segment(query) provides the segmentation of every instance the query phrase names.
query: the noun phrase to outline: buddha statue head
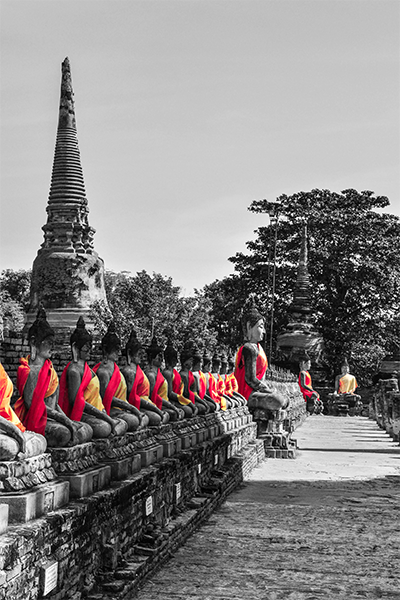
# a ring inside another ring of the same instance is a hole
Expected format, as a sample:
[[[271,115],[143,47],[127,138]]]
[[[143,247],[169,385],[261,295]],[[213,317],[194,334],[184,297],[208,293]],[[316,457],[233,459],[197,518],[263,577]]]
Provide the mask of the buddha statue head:
[[[49,324],[47,320],[45,311],[42,305],[40,306],[35,320],[29,329],[28,334],[28,339],[30,346],[30,351],[31,361],[35,361],[39,357],[45,360],[50,359],[54,342],[55,332]]]
[[[192,355],[193,362],[192,367],[193,371],[199,371],[201,370],[201,366],[202,358],[201,353],[198,347],[196,345],[193,351],[193,357]]]
[[[93,339],[91,334],[86,328],[84,320],[82,316],[80,316],[77,323],[76,327],[70,338],[70,343],[74,362],[78,362],[79,359],[85,361],[89,360],[92,346]]]
[[[265,321],[263,316],[254,304],[253,300],[251,298],[243,310],[242,317],[242,327],[245,341],[252,343],[258,343],[264,338],[265,332]]]
[[[171,338],[168,338],[167,343],[167,345],[164,351],[164,357],[166,366],[169,367],[174,368],[176,365],[178,361],[178,353],[174,347]]]
[[[150,364],[159,368],[162,366],[163,360],[163,348],[159,345],[155,336],[153,336],[150,346],[146,349],[147,359]]]
[[[227,368],[229,373],[233,372],[235,368],[235,358],[231,351],[232,350],[229,350],[227,359],[228,361],[228,366]]]
[[[202,370],[208,372],[206,371],[210,371],[211,365],[212,357],[208,350],[206,349],[205,348],[202,360],[203,364],[202,365]]]
[[[194,347],[192,342],[186,342],[182,351],[180,355],[180,360],[181,366],[183,370],[191,370],[193,365],[193,355]]]
[[[220,356],[220,362],[221,360],[220,367],[220,373],[222,374],[226,374],[228,371],[228,357],[226,351],[222,350]]]
[[[305,352],[299,356],[299,366],[301,371],[308,371],[311,367],[311,361],[309,355]]]
[[[101,346],[103,357],[112,361],[115,362],[117,361],[120,355],[121,349],[121,343],[120,339],[116,333],[115,324],[112,320],[109,325],[106,333],[102,339]]]
[[[139,365],[142,359],[143,348],[140,342],[137,337],[136,330],[132,329],[128,340],[125,349],[125,353],[128,365],[132,363]]]
[[[221,360],[219,352],[216,350],[212,358],[212,372],[215,373],[219,373],[220,370]]]
[[[340,367],[342,377],[348,373],[349,373],[349,365],[346,357],[344,357],[344,358],[341,362]]]

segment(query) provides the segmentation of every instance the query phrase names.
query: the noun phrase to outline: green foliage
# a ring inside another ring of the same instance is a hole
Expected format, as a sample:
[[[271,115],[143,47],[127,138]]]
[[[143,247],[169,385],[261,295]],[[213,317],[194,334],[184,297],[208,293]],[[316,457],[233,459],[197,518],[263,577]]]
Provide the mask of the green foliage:
[[[6,269],[1,272],[0,277],[0,328],[2,333],[8,331],[13,331],[17,332],[22,330],[25,318],[25,311],[29,305],[29,294],[31,274],[31,270],[23,270],[15,271],[11,269]]]
[[[149,274],[145,271],[138,272],[135,276],[125,272],[117,273],[107,271],[105,275],[106,292],[110,310],[98,302],[92,305],[91,315],[96,329],[100,334],[104,333],[109,322],[113,317],[118,332],[124,343],[129,336],[131,329],[135,329],[140,340],[145,344],[150,343],[152,335],[156,335],[159,342],[165,343],[170,334],[179,350],[186,341],[193,338],[200,347],[215,345],[216,336],[209,324],[209,316],[210,304],[201,292],[196,292],[194,298],[183,298],[180,294],[180,288],[173,285],[172,278],[163,276],[157,273]]]
[[[278,208],[277,235],[277,260],[274,333],[279,332],[283,325],[292,299],[299,253],[302,224],[305,220],[308,225],[308,263],[312,284],[312,302],[316,325],[324,335],[327,361],[334,371],[341,356],[347,355],[354,371],[362,381],[367,381],[376,369],[377,358],[390,351],[400,334],[400,221],[398,216],[377,212],[389,205],[388,199],[368,191],[345,190],[339,193],[316,189],[309,192],[300,192],[291,196],[281,195],[275,204],[264,200],[252,202],[250,210],[257,213],[268,213],[274,205]],[[257,239],[247,243],[249,254],[238,253],[231,259],[239,276],[252,283],[248,286],[259,295],[261,305],[269,310],[271,303],[271,271],[274,224],[257,229]],[[266,273],[269,269],[270,274],[269,283]]]

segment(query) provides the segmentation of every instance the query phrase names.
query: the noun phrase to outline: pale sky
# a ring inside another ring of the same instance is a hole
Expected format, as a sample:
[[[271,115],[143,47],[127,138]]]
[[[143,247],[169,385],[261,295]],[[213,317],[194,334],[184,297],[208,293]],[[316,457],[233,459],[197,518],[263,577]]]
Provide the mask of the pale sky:
[[[1,268],[30,268],[43,239],[57,125],[62,60],[70,58],[80,152],[92,225],[96,229],[95,248],[109,270],[158,272],[171,277],[185,294],[234,272],[227,258],[245,249],[245,242],[254,238],[254,229],[269,222],[267,217],[246,211],[252,200],[323,188],[338,192],[346,188],[367,189],[390,198],[390,212],[400,215],[399,138],[399,67],[400,45],[399,24],[400,2],[392,0],[1,0]]]

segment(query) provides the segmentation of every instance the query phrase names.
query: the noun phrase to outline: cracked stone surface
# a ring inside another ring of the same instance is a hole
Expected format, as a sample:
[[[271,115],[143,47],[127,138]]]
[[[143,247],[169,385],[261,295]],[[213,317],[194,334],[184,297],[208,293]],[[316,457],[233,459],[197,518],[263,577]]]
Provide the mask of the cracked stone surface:
[[[136,600],[301,600],[400,599],[400,447],[373,422],[361,417],[332,417],[312,416],[295,434],[300,449],[297,460],[268,459],[253,471],[252,475],[164,566],[146,582],[135,596]]]

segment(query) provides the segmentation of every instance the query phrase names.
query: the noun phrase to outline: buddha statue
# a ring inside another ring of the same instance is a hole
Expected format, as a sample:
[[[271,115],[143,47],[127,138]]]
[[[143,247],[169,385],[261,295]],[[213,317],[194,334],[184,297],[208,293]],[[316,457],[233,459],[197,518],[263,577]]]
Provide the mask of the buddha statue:
[[[90,368],[87,362],[90,358],[92,343],[92,336],[86,329],[84,320],[80,316],[76,328],[70,338],[72,360],[65,368],[61,376],[60,383],[59,405],[71,420],[89,425],[93,431],[93,438],[108,438],[112,432],[115,435],[123,435],[127,430],[127,423],[121,419],[114,419],[107,414],[100,395],[100,383],[98,377]]]
[[[149,426],[158,426],[169,421],[169,414],[159,409],[150,399],[150,384],[148,378],[141,368],[141,364],[143,356],[143,347],[137,337],[136,332],[132,329],[130,336],[125,348],[126,364],[121,370],[127,385],[127,394],[128,402],[148,418]]]
[[[17,386],[20,396],[15,405],[14,410],[21,421],[27,429],[45,436],[48,447],[63,447],[75,445],[90,441],[93,433],[90,427],[81,423],[75,423],[66,415],[58,404],[59,382],[57,374],[50,359],[54,342],[55,333],[47,321],[45,310],[41,306],[38,311],[36,319],[28,331],[28,339],[30,347],[30,354],[25,358],[21,358],[17,374]]]
[[[299,365],[300,367],[299,379],[298,380],[300,389],[306,402],[306,409],[309,414],[322,414],[323,409],[324,407],[319,395],[312,387],[312,380],[309,371],[311,367],[311,362],[308,355],[304,354],[301,358]]]
[[[163,363],[163,349],[157,342],[156,338],[154,336],[151,343],[147,350],[146,350],[148,362],[147,368],[145,371],[150,384],[150,400],[161,410],[167,412],[171,421],[176,421],[184,419],[185,414],[183,410],[170,402],[168,398],[168,384],[161,372],[161,368]]]
[[[355,392],[355,391],[358,386],[355,376],[351,375],[349,371],[349,367],[347,359],[343,359],[341,366],[341,374],[336,376],[335,381],[335,394],[347,394],[356,395],[359,397]]]
[[[329,409],[340,414],[360,415],[362,413],[363,407],[361,396],[355,393],[358,386],[355,376],[350,374],[347,358],[344,358],[341,364],[341,373],[336,376],[334,393],[329,395]]]
[[[221,352],[220,359],[221,359],[220,370],[220,375],[223,380],[225,388],[224,394],[230,399],[230,401],[235,403],[234,406],[246,406],[246,399],[238,393],[238,387],[237,382],[232,369],[229,372],[229,363],[228,356],[226,352]],[[231,359],[231,367],[233,367],[233,362]]]
[[[212,400],[216,405],[218,410],[226,410],[226,404],[225,399],[220,397],[217,391],[217,382],[212,373],[211,374],[212,362],[212,357],[206,349],[203,355],[203,362],[202,369],[206,378],[207,387],[206,389],[206,393]]]
[[[245,341],[244,345],[240,347],[237,353],[235,363],[235,370],[234,374],[238,384],[238,392],[247,400],[247,404],[250,411],[257,409],[274,411],[286,408],[289,403],[284,397],[273,391],[272,387],[265,379],[265,375],[268,365],[267,357],[260,343],[265,334],[265,327],[264,318],[255,306],[249,306],[243,310],[242,325]]]
[[[218,411],[220,405],[216,403],[207,392],[208,383],[206,374],[201,370],[202,356],[199,350],[195,347],[193,352],[192,361],[192,366],[191,371],[193,375],[195,383],[195,391],[198,396],[202,399],[206,401],[212,412]]]
[[[193,365],[193,353],[194,349],[192,344],[186,344],[180,355],[180,359],[181,367],[180,374],[183,384],[183,392],[185,396],[189,397],[198,410],[198,415],[205,415],[213,411],[213,406],[206,399],[199,396],[196,391],[196,383],[195,378],[191,370]]]
[[[13,385],[2,364],[0,362],[0,461],[8,461],[36,456],[45,452],[47,446],[46,439],[41,435],[27,430],[11,407],[10,403],[13,392]]]
[[[168,339],[166,347],[164,351],[165,368],[161,371],[168,385],[168,397],[171,403],[179,407],[184,413],[186,418],[191,418],[197,415],[199,411],[198,407],[193,402],[193,401],[184,395],[184,383],[182,380],[181,374],[175,368],[178,362],[178,354],[172,343],[171,339]]]
[[[93,368],[100,382],[100,393],[105,410],[110,417],[125,420],[128,426],[128,431],[134,431],[149,424],[149,419],[147,415],[141,414],[139,409],[132,405],[127,400],[127,385],[124,376],[121,372],[116,362],[119,358],[121,353],[121,342],[115,330],[114,322],[111,322],[101,344],[103,360]]]
[[[237,405],[236,401],[229,397],[225,392],[226,391],[225,382],[220,372],[221,368],[221,358],[219,352],[215,350],[212,360],[212,375],[216,382],[216,390],[221,400],[221,408],[224,404],[227,410],[236,407]]]

